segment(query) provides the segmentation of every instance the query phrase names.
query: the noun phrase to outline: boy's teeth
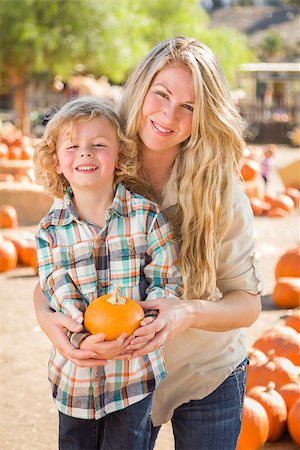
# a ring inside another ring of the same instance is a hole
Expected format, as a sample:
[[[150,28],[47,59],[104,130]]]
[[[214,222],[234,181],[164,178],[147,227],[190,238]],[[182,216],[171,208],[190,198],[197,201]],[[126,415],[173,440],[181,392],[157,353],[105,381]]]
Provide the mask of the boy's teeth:
[[[90,170],[97,169],[97,166],[81,166],[77,168],[77,170],[82,171],[86,171]]]

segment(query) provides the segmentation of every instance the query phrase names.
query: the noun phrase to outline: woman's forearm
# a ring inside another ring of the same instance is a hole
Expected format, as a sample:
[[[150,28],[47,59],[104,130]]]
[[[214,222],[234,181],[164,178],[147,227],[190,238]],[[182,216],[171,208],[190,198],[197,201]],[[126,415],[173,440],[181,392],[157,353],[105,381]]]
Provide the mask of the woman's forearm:
[[[196,300],[191,302],[193,318],[191,322],[191,328],[198,328],[209,331],[227,331],[233,329],[251,326],[258,317],[261,310],[261,302],[259,294],[255,295],[239,290],[226,293],[222,299],[216,302],[201,300]]]
[[[34,289],[33,298],[34,307],[37,319],[40,325],[41,325],[40,321],[41,321],[43,316],[44,317],[48,314],[52,314],[51,310],[50,309],[46,298],[40,287],[39,282]]]

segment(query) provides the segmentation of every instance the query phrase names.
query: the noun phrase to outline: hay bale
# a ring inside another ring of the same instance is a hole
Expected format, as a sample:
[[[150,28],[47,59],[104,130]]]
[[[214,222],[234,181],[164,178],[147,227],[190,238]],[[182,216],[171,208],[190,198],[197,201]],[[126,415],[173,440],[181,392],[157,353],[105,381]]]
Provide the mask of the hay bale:
[[[16,183],[2,182],[0,185],[0,205],[9,204],[15,207],[17,211],[20,226],[30,226],[38,224],[41,219],[49,210],[53,202],[53,199],[45,194],[41,186],[31,183]]]

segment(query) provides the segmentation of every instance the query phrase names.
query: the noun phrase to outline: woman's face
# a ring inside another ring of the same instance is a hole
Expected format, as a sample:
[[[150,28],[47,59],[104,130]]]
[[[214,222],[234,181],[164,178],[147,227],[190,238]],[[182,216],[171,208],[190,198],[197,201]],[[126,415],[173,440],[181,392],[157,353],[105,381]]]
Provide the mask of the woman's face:
[[[159,152],[168,151],[178,151],[180,144],[186,140],[191,134],[193,113],[194,97],[194,91],[192,73],[181,63],[174,63],[164,68],[154,77],[144,100],[141,117],[139,122],[138,133],[143,145],[143,149],[146,149]]]

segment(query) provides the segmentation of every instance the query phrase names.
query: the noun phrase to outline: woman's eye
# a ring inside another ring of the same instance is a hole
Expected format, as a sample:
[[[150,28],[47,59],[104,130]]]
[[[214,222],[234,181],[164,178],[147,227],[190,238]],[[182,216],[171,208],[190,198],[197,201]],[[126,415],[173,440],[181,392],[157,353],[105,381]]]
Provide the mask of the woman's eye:
[[[193,106],[186,104],[184,104],[183,107],[187,110],[191,112],[195,111],[194,110]]]
[[[160,97],[167,98],[168,98],[167,94],[161,91],[156,91],[156,94],[160,96]]]
[[[92,147],[101,148],[105,147],[105,145],[103,144],[97,143],[92,145],[94,146]]]

